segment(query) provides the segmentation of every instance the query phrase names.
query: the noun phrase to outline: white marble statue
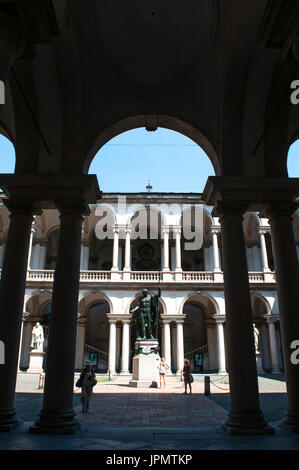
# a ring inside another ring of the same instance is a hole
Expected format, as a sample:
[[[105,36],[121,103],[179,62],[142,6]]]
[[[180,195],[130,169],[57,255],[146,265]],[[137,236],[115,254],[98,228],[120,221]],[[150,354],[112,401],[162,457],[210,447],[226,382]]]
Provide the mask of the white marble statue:
[[[255,348],[255,352],[258,353],[259,353],[259,332],[258,328],[254,325],[254,332]]]
[[[44,334],[42,324],[41,326],[39,322],[37,322],[32,331],[32,337],[31,348],[34,348],[31,350],[36,351],[43,352]]]

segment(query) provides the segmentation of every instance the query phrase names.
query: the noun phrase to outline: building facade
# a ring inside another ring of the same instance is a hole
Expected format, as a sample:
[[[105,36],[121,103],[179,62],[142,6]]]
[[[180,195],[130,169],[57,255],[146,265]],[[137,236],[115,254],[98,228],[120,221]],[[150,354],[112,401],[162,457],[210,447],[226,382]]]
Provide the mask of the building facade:
[[[162,295],[159,301],[160,321],[158,333],[160,344],[160,352],[170,366],[170,374],[180,374],[184,357],[189,357],[194,372],[227,373],[226,348],[226,319],[220,224],[218,218],[211,215],[213,207],[204,205],[201,194],[157,193],[138,193],[118,194],[106,193],[97,204],[90,205],[91,214],[84,217],[82,237],[75,369],[80,370],[87,358],[94,360],[97,372],[104,373],[130,375],[136,335],[136,327],[130,310],[136,306],[145,286],[153,295],[160,286]],[[280,319],[277,297],[270,229],[267,218],[262,218],[255,212],[246,212],[243,221],[243,230],[246,249],[257,357],[259,357],[258,372],[280,373],[283,369],[280,330]],[[59,211],[54,209],[44,209],[42,214],[35,217],[31,231],[27,276],[19,357],[19,370],[28,371],[33,327],[39,321],[43,326],[45,335],[44,350],[47,354],[47,340],[51,315],[52,291],[57,254],[59,234]],[[5,248],[5,241],[9,223],[9,210],[2,204],[0,210],[2,234],[0,249],[1,261]],[[293,225],[298,255],[299,251],[299,215],[298,210],[293,219]]]

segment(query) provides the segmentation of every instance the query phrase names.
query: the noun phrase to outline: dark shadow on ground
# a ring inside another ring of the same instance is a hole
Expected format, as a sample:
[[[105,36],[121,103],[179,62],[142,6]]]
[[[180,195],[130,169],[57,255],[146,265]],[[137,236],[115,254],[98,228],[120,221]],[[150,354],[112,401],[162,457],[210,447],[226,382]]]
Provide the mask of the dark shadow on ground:
[[[265,420],[269,422],[281,421],[283,419],[287,406],[287,393],[259,393],[260,401],[260,405],[264,415]],[[223,393],[221,394],[215,394],[208,397],[210,399],[215,403],[222,407],[228,411],[229,409],[229,394]]]
[[[25,421],[35,421],[38,417],[43,404],[43,393],[42,391],[38,393],[23,393],[17,392],[15,395],[15,406],[17,411],[18,417]],[[75,408],[80,402],[80,396],[76,394],[73,402]]]
[[[275,380],[281,382],[285,382],[285,376],[282,372],[281,374],[267,374],[259,375],[259,377],[263,378],[267,378],[273,380]]]

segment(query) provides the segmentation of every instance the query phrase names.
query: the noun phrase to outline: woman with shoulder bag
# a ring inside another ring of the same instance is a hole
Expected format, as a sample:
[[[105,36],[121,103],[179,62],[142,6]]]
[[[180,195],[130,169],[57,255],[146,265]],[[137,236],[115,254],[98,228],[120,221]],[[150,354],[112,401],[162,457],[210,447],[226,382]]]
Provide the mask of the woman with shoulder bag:
[[[87,413],[93,389],[97,382],[95,377],[95,373],[91,366],[94,364],[90,361],[86,361],[85,366],[80,375],[80,378],[75,385],[82,388],[81,396],[80,398],[82,406],[82,413]]]

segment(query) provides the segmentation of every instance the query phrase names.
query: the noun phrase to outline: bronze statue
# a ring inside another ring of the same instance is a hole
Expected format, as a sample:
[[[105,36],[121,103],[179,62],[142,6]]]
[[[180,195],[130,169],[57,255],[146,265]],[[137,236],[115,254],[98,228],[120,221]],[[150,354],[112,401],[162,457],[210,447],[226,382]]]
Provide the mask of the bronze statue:
[[[135,311],[139,310],[139,316],[135,315],[134,318],[137,328],[137,339],[157,339],[159,310],[158,309],[158,300],[161,295],[161,291],[158,287],[158,295],[153,296],[149,294],[147,289],[143,289],[143,296],[139,300],[139,305],[131,310],[132,315]]]

